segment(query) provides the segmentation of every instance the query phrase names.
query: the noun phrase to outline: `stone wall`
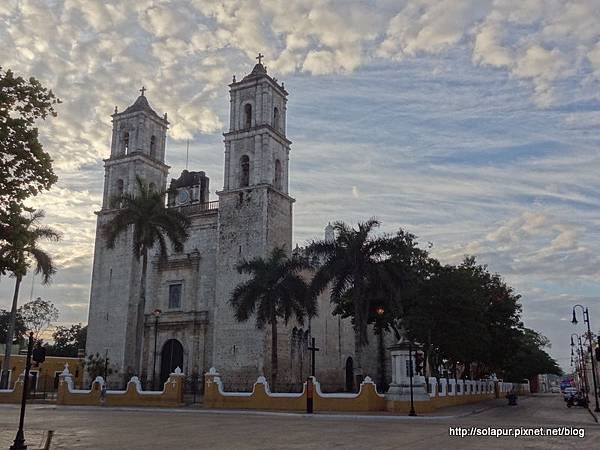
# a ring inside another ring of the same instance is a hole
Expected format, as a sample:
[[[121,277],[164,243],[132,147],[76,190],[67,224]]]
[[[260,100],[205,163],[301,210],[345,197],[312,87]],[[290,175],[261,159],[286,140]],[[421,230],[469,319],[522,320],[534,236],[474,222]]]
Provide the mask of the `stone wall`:
[[[241,259],[249,260],[258,257],[267,257],[274,246],[282,246],[291,250],[291,217],[292,199],[266,186],[220,192],[217,264],[217,278],[214,320],[213,363],[227,370],[224,381],[229,388],[246,390],[257,375],[267,373],[270,360],[267,347],[269,340],[265,331],[256,329],[255,318],[241,324],[235,320],[229,301],[232,292],[237,285],[247,279],[245,275],[240,275],[235,268]]]

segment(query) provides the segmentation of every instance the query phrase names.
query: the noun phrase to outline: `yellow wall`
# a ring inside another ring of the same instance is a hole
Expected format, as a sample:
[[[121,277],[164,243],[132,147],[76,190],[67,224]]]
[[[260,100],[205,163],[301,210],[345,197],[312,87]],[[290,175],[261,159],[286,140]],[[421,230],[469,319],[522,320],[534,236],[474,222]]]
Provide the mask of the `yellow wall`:
[[[70,372],[73,374],[75,386],[80,388],[83,378],[83,371],[82,360],[70,357],[46,357],[45,362],[38,366],[32,361],[32,365],[31,370],[38,372],[36,391],[55,391],[54,385],[55,375],[58,372],[62,372],[66,363],[68,363]],[[11,373],[10,388],[13,388],[19,376],[25,369],[26,359],[26,355],[12,355],[10,359]],[[3,354],[0,358],[0,368],[4,358]]]
[[[233,393],[222,393],[219,389],[221,385],[218,373],[206,373],[205,378],[205,385],[204,406],[208,408],[301,411],[306,411],[306,387],[302,394],[278,395],[268,395],[266,385],[261,382],[256,383],[251,394],[241,395]],[[320,395],[314,388],[314,411],[367,412],[387,411],[407,414],[410,409],[410,401],[392,401],[377,393],[374,383],[362,383],[359,395]],[[416,413],[428,413],[444,407],[483,401],[496,398],[496,393],[492,393],[436,397],[427,400],[414,402]]]
[[[100,383],[94,382],[91,391],[75,392],[70,391],[66,381],[61,381],[59,385],[57,400],[57,404],[65,405],[108,406],[139,406],[172,407],[181,406],[183,403],[183,388],[184,376],[171,375],[165,384],[162,392],[142,393],[138,392],[136,388],[136,384],[130,381],[127,386],[126,391],[107,391],[103,399],[101,392],[101,387]]]
[[[5,403],[21,403],[22,398],[23,386],[23,382],[18,382],[20,383],[16,383],[16,387],[11,390],[5,391],[0,391],[0,404]]]

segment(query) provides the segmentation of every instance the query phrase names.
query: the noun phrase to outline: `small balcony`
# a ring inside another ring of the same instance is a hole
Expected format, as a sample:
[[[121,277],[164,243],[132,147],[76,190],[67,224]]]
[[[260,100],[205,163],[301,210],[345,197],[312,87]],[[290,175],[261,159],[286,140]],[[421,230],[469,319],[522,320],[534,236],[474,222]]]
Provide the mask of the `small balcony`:
[[[219,206],[219,200],[215,201],[199,203],[193,203],[185,205],[173,206],[173,207],[178,209],[182,213],[188,215],[208,214],[217,213]]]

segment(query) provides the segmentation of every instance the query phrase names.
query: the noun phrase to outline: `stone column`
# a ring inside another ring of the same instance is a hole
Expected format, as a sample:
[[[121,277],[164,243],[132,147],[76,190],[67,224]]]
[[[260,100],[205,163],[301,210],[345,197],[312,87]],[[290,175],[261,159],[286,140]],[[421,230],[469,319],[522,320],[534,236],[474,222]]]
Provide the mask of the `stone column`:
[[[392,368],[392,382],[385,396],[387,400],[410,400],[410,391],[409,358],[409,346],[407,341],[401,340],[399,343],[389,348],[391,354]],[[424,377],[419,375],[413,375],[412,392],[413,390],[413,400],[418,401],[429,400]],[[418,346],[413,344],[412,354],[413,374],[415,365],[415,351],[418,350]]]

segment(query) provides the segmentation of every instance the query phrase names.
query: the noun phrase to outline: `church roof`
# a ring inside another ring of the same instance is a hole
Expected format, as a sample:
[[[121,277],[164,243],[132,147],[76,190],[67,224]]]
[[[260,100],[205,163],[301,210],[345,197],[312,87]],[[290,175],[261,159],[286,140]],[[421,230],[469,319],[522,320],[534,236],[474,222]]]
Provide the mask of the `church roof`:
[[[158,117],[159,117],[157,113],[151,108],[147,99],[144,95],[140,95],[135,102],[126,109],[123,113],[130,113],[142,111],[148,112]]]
[[[232,82],[229,86],[233,88],[247,81],[256,81],[262,78],[266,78],[285,95],[288,94],[284,87],[284,83],[279,83],[276,78],[272,78],[272,77],[268,75],[266,66],[262,64],[262,59],[265,56],[259,53],[257,57],[258,63],[253,67],[252,71],[248,74],[240,81],[236,81],[235,75],[234,74]]]
[[[254,67],[250,74],[247,75],[242,79],[245,80],[253,78],[258,78],[262,76],[266,76],[267,72],[266,68],[263,64],[259,62]]]
[[[140,90],[141,94],[132,105],[131,105],[122,112],[118,113],[115,106],[115,114],[127,114],[131,113],[140,112],[145,112],[151,115],[164,121],[168,120],[166,119],[166,112],[164,117],[161,117],[153,110],[144,94],[145,89],[144,87]]]

